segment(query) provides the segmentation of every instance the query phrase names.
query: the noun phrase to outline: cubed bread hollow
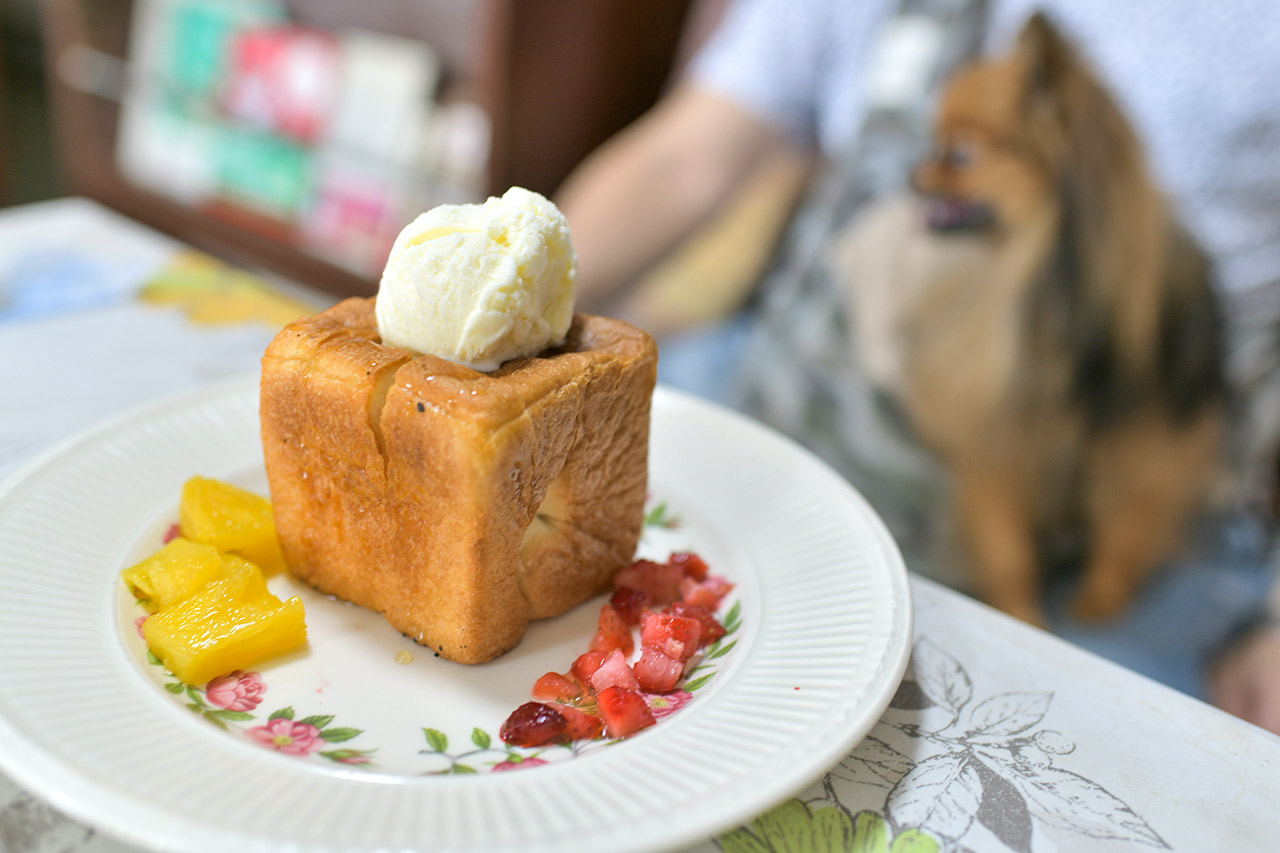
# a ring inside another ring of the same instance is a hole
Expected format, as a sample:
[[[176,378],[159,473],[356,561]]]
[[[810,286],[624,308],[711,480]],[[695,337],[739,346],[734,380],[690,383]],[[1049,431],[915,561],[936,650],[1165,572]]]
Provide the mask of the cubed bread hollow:
[[[264,454],[281,546],[293,573],[323,591],[382,613],[396,629],[451,660],[469,664],[489,660],[517,645],[530,620],[557,615],[608,588],[615,571],[632,561],[642,526],[646,493],[650,406],[656,375],[657,349],[650,335],[619,321],[578,314],[564,345],[532,358],[515,359],[487,374],[379,342],[372,299],[349,299],[316,316],[293,323],[277,335],[263,357],[260,409]]]

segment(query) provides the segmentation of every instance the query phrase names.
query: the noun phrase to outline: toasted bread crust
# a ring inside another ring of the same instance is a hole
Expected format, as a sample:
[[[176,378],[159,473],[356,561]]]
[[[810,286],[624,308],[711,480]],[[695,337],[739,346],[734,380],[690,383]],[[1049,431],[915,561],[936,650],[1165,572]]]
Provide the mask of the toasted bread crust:
[[[281,544],[292,572],[321,590],[383,613],[395,628],[445,657],[465,664],[487,661],[516,645],[531,619],[554,616],[607,589],[615,572],[632,559],[642,526],[646,487],[650,402],[656,377],[656,346],[648,334],[618,321],[578,314],[565,345],[533,358],[515,359],[488,374],[378,342],[372,299],[350,299],[314,317],[299,320],[279,333],[264,355],[260,405],[264,454]]]

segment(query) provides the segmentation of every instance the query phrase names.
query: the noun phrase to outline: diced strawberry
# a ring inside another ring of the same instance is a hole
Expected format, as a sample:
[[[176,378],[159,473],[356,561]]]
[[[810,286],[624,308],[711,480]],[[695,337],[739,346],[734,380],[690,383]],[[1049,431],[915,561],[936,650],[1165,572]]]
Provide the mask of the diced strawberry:
[[[610,737],[619,738],[625,737],[654,724],[655,719],[645,699],[636,692],[614,686],[603,690],[599,696],[599,707],[606,731]]]
[[[699,647],[701,624],[697,619],[666,612],[659,613],[647,612],[642,619],[641,634],[642,647],[653,646],[662,650],[667,656],[686,661]]]
[[[704,606],[683,602],[675,602],[667,607],[665,612],[672,615],[681,616],[696,620],[700,624],[699,647],[709,645],[724,636],[726,632],[725,628],[717,621],[712,610]]]
[[[609,604],[605,604],[601,608],[596,635],[591,646],[591,650],[609,652],[615,650],[621,650],[624,655],[628,656],[634,651],[634,642],[630,626],[626,623],[621,615]]]
[[[684,576],[699,581],[706,580],[709,570],[709,566],[699,555],[689,552],[677,552],[670,555],[669,562],[674,565],[681,567]]]
[[[681,601],[706,607],[713,612],[719,607],[721,601],[733,588],[733,584],[722,577],[716,576],[710,576],[700,582],[690,577],[684,578],[681,582]]]
[[[602,736],[604,726],[603,721],[599,716],[568,705],[558,705],[554,707],[566,719],[566,733],[569,740],[588,740]]]
[[[655,646],[642,646],[641,655],[634,667],[634,672],[641,689],[646,692],[655,693],[667,693],[673,690],[684,672],[684,663],[681,659],[668,656]]]
[[[678,600],[680,596],[679,584],[684,575],[683,569],[679,566],[667,563],[658,563],[646,560],[638,560],[617,573],[614,578],[614,587],[627,587],[639,590],[649,595],[651,604],[662,605]]]
[[[518,707],[500,727],[500,736],[503,741],[514,746],[531,747],[541,746],[566,740],[568,736],[566,718],[561,712],[547,704],[535,702],[528,702]]]
[[[643,610],[650,604],[651,598],[646,592],[629,587],[619,586],[614,591],[610,601],[611,605],[629,626],[638,626]]]
[[[692,645],[673,639],[667,639],[658,647],[664,655],[673,659],[683,661],[688,660],[698,649],[697,645]]]
[[[638,684],[634,673],[620,650],[613,650],[605,659],[601,665],[591,677],[591,685],[598,693],[612,686],[616,686],[631,690],[638,690]]]
[[[571,666],[571,675],[584,684],[589,683],[596,672],[607,657],[607,653],[600,651],[589,651],[579,656]]]
[[[555,703],[559,702],[568,703],[582,698],[585,691],[582,683],[576,678],[571,675],[565,675],[553,672],[547,672],[536,681],[532,691],[532,698],[540,702]]]

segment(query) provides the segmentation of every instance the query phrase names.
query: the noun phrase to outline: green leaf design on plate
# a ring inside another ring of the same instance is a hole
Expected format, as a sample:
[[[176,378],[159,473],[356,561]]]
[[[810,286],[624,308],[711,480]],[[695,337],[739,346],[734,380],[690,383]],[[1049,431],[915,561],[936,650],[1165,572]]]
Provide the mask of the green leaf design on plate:
[[[449,740],[446,735],[438,730],[424,727],[423,731],[429,746],[433,751],[441,753],[447,753]]]
[[[147,659],[150,664],[156,666],[163,665],[161,660],[149,647],[147,650]]]
[[[447,772],[457,775],[476,774],[477,772],[474,768],[467,765],[460,764],[456,764]]]
[[[375,750],[344,749],[318,752],[318,755],[335,762],[353,764],[369,765],[373,762],[367,757],[377,751]]]
[[[477,727],[472,729],[471,737],[472,743],[481,749],[486,749],[490,748],[492,742],[491,737],[488,733]]]
[[[313,726],[318,729],[322,729],[333,721],[333,715],[316,715],[304,718],[299,722]]]
[[[735,632],[741,626],[741,602],[735,602],[725,617],[723,622],[726,632],[726,636]]]
[[[736,639],[727,645],[710,651],[706,655],[706,659],[711,660],[721,657],[731,651],[737,643]]]
[[[667,503],[664,501],[658,503],[650,510],[646,514],[644,518],[644,525],[671,528],[678,526],[680,522],[679,517],[670,513]]]
[[[227,728],[226,723],[213,712],[206,710],[202,710],[201,715],[206,719],[215,724],[220,728],[225,729]]]
[[[183,693],[186,686],[178,682],[165,683],[164,687],[167,692],[175,695]]]
[[[208,710],[205,715],[216,717],[224,720],[245,721],[254,719],[254,715],[248,712],[225,709]]]
[[[282,718],[291,720],[294,718],[295,712],[292,706],[287,706],[273,712],[268,718],[269,721]]]
[[[689,692],[694,692],[703,686],[713,678],[716,673],[714,671],[686,683],[684,689]]]
[[[337,727],[320,730],[320,736],[326,741],[330,743],[340,743],[351,739],[361,734],[363,730],[357,728],[347,727]]]

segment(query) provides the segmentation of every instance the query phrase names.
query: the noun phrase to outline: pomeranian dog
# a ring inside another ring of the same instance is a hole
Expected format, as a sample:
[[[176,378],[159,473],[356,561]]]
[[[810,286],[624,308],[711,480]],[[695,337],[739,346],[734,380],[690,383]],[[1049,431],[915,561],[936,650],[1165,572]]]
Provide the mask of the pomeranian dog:
[[[1047,567],[1068,548],[1082,571],[1072,609],[1078,618],[1102,620],[1122,611],[1154,568],[1170,555],[1217,473],[1226,406],[1221,321],[1206,257],[1178,222],[1148,169],[1141,144],[1119,107],[1071,46],[1042,14],[1029,19],[1009,54],[964,65],[949,79],[938,105],[934,153],[911,175],[915,198],[895,206],[850,244],[877,244],[880,261],[870,271],[865,260],[848,285],[852,292],[877,279],[869,292],[851,294],[864,337],[887,344],[869,356],[872,378],[899,402],[919,440],[941,460],[951,484],[955,526],[974,591],[989,603],[1028,622],[1044,624],[1041,595]]]

